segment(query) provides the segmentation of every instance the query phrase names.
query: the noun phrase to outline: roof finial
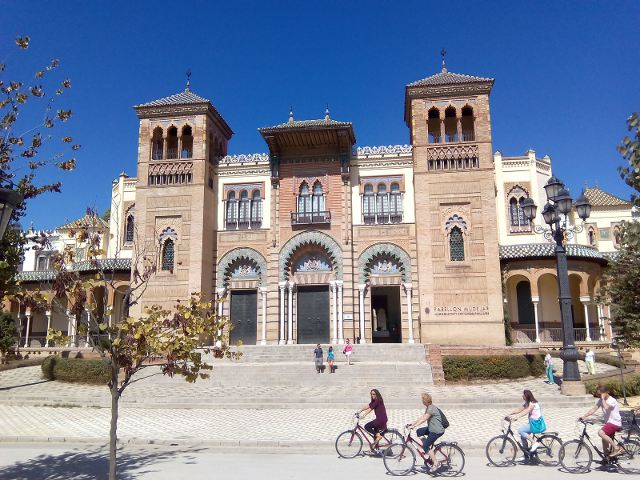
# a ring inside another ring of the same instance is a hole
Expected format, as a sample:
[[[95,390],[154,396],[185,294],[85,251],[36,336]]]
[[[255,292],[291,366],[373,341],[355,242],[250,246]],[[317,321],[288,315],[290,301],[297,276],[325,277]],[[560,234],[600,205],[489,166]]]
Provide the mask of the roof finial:
[[[330,118],[329,104],[327,102],[326,106],[325,115],[325,121],[328,122],[329,122]]]
[[[185,90],[186,92],[190,92],[190,78],[192,74],[191,70],[189,67],[186,72],[187,80],[186,84],[186,88]]]
[[[293,124],[294,122],[293,112],[293,108],[294,107],[290,106],[289,118],[288,122],[289,124]]]
[[[447,71],[445,60],[445,57],[447,52],[445,48],[442,48],[441,52],[440,53],[442,57],[442,73],[446,73]]]

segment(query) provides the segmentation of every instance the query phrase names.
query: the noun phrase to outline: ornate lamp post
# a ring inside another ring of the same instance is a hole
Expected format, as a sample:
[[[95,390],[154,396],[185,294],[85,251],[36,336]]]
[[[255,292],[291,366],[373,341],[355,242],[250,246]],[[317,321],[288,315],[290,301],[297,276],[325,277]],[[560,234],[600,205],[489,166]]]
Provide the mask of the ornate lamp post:
[[[16,191],[6,188],[0,188],[0,239],[2,239],[4,235],[12,213],[14,210],[23,199],[22,195]]]
[[[544,187],[547,198],[547,202],[541,212],[548,229],[534,224],[537,207],[531,198],[526,199],[521,203],[524,214],[532,225],[535,233],[543,234],[545,239],[555,241],[555,249],[557,268],[557,279],[558,283],[563,337],[563,344],[561,356],[563,360],[563,393],[570,394],[571,386],[577,383],[567,384],[565,382],[580,382],[580,375],[577,363],[578,353],[576,348],[571,307],[571,301],[566,250],[566,242],[584,229],[582,225],[572,226],[568,224],[567,217],[574,205],[578,215],[583,222],[590,216],[591,206],[583,193],[574,203],[564,184],[557,177],[552,176]]]

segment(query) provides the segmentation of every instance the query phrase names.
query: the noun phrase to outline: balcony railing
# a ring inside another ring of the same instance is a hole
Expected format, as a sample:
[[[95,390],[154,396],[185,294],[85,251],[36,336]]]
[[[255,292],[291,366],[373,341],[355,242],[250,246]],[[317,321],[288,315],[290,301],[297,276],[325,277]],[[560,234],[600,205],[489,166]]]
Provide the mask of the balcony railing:
[[[228,230],[258,229],[262,227],[262,218],[254,218],[256,219],[226,220],[225,223],[225,228]]]
[[[475,137],[474,132],[473,130],[463,130],[462,133],[462,141],[468,142],[471,141],[475,141]]]
[[[535,343],[536,339],[536,332],[535,328],[517,328],[512,331],[512,338],[515,343],[523,344],[530,343]],[[539,336],[541,343],[562,343],[562,328],[541,328],[539,331]],[[574,328],[574,333],[575,341],[579,342],[583,342],[587,341],[587,333],[586,328]],[[605,341],[606,339],[602,338],[597,328],[589,328],[590,341]]]
[[[315,212],[291,212],[291,221],[292,225],[320,224],[329,224],[331,220],[331,215],[330,211],[319,211]]]
[[[398,224],[403,222],[403,216],[402,212],[390,212],[392,213],[378,214],[363,214],[363,221],[365,225],[384,224]]]
[[[163,158],[163,149],[161,148],[155,148],[153,149],[152,158],[154,160],[162,160]]]
[[[181,158],[184,159],[188,158],[192,158],[193,150],[192,148],[183,148],[181,152]]]
[[[167,151],[167,159],[175,159],[179,158],[178,155],[178,148],[176,147],[172,148],[168,148]]]

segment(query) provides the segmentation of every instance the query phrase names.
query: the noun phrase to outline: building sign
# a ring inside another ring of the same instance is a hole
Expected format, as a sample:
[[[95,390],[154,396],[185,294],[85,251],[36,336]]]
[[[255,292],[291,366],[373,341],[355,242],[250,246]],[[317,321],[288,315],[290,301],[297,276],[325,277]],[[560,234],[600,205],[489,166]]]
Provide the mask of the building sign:
[[[486,305],[450,305],[446,306],[437,306],[433,307],[433,311],[434,315],[489,315],[489,307]]]

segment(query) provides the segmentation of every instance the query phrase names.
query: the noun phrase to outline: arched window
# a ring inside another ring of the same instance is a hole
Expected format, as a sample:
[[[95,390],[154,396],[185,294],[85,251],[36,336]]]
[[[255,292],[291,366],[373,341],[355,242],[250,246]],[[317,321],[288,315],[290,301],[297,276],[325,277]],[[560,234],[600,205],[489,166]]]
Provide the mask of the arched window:
[[[238,225],[237,224],[237,212],[238,208],[235,191],[230,191],[227,196],[226,213],[226,219],[225,221],[227,229],[236,229]]]
[[[252,192],[251,207],[251,228],[260,228],[262,221],[262,201],[260,191],[256,189]]]
[[[457,142],[458,140],[457,128],[456,109],[450,105],[445,111],[445,138],[447,143]]]
[[[379,183],[377,189],[376,201],[377,217],[378,223],[382,223],[384,224],[389,223],[389,198],[386,185],[383,183]]]
[[[363,200],[363,219],[365,224],[375,224],[375,215],[376,211],[375,204],[375,198],[373,185],[369,183],[364,185]]]
[[[299,189],[298,202],[297,210],[299,215],[301,215],[306,218],[306,216],[311,214],[312,208],[311,197],[308,185],[306,181],[301,184]]]
[[[152,160],[163,160],[163,132],[161,127],[156,127],[153,132],[152,143]]]
[[[325,198],[322,185],[320,181],[316,181],[313,186],[313,190],[312,209],[314,214],[320,214],[325,212]]]
[[[129,243],[133,242],[134,238],[134,216],[132,215],[128,215],[126,220],[125,233],[125,243]]]
[[[192,158],[193,154],[193,141],[192,130],[190,126],[187,125],[182,128],[181,145],[181,153],[180,158]]]
[[[174,267],[174,243],[172,239],[167,239],[164,243],[162,251],[162,259],[161,266],[162,270],[167,271],[173,271]]]
[[[587,235],[588,235],[588,241],[590,246],[597,246],[597,238],[595,229],[593,227],[589,227]]]
[[[458,226],[454,226],[450,231],[449,236],[450,260],[453,261],[464,261],[465,259],[464,242],[462,230]]]
[[[178,159],[178,142],[177,129],[175,126],[171,126],[167,132],[167,152],[166,159]]]
[[[530,223],[524,214],[522,207],[522,203],[528,196],[527,192],[519,186],[514,186],[509,192],[507,196],[508,202],[510,230],[512,232],[526,232],[530,231],[531,227]]]
[[[462,113],[461,119],[462,141],[475,141],[474,128],[474,123],[473,110],[471,106],[466,106],[462,108],[461,115]]]
[[[439,110],[434,107],[429,110],[428,115],[428,143],[441,143],[440,117]]]
[[[238,228],[243,229],[249,228],[250,224],[250,202],[247,190],[242,190],[240,193],[239,212],[238,219]]]
[[[401,223],[402,221],[403,210],[402,203],[402,194],[400,190],[400,185],[395,182],[391,184],[390,203],[390,219],[391,223]]]
[[[613,238],[614,248],[619,249],[621,245],[622,234],[621,233],[620,227],[616,226],[615,226],[613,230]]]

